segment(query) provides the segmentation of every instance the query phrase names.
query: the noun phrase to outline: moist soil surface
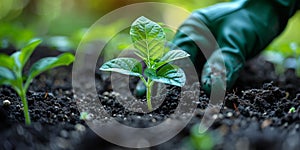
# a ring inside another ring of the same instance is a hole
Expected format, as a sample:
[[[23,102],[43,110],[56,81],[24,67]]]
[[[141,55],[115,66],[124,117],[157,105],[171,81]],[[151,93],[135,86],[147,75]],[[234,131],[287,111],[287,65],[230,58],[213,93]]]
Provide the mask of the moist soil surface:
[[[150,113],[137,113],[124,108],[116,99],[120,95],[112,90],[109,79],[101,78],[102,74],[98,72],[95,76],[97,85],[98,99],[94,100],[95,103],[101,103],[109,115],[121,123],[133,127],[145,128],[158,125],[162,122],[168,120],[179,120],[183,119],[179,117],[174,117],[174,112],[179,103],[179,99],[192,99],[192,103],[182,101],[187,108],[192,104],[196,104],[197,108],[193,112],[193,116],[185,128],[176,136],[167,142],[150,148],[163,150],[174,149],[198,149],[205,148],[210,149],[207,143],[213,143],[212,149],[299,149],[300,145],[300,131],[299,127],[300,123],[300,79],[296,77],[293,70],[287,70],[284,75],[277,75],[275,74],[273,65],[267,62],[261,57],[257,57],[248,62],[233,90],[227,91],[223,105],[220,105],[220,112],[212,116],[215,120],[206,133],[202,136],[196,136],[192,129],[200,123],[206,108],[210,107],[209,102],[209,96],[200,90],[200,96],[192,97],[194,92],[190,86],[191,91],[187,90],[183,92],[177,87],[167,86],[167,92],[162,96],[166,97],[159,107]],[[27,150],[35,149],[39,150],[92,149],[128,149],[108,142],[94,133],[80,117],[77,104],[85,106],[85,99],[76,98],[76,94],[72,88],[72,66],[67,67],[60,67],[44,73],[37,77],[30,86],[27,96],[32,123],[31,127],[24,125],[24,120],[21,100],[9,86],[0,86],[0,150]],[[35,61],[39,58],[47,56],[54,56],[60,54],[56,50],[46,54],[42,52],[49,49],[44,47],[40,47],[32,56],[30,63]],[[130,83],[132,92],[137,80],[133,78]],[[89,120],[95,119],[102,116],[93,115],[90,111]],[[145,102],[145,97],[139,97],[137,101]],[[289,112],[291,107],[295,107],[295,112]],[[10,55],[11,50],[3,50]],[[160,98],[158,95],[153,101]],[[9,100],[10,104],[4,103]]]

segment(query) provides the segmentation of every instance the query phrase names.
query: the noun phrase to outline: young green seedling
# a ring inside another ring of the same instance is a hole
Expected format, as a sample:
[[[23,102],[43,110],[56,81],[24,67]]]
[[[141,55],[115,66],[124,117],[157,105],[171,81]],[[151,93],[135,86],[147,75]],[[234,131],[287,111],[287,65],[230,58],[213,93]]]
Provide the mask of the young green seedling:
[[[188,149],[205,150],[212,150],[215,145],[219,139],[215,137],[213,137],[214,133],[212,131],[208,131],[204,132],[205,133],[200,132],[199,127],[201,125],[197,124],[191,128],[190,135],[188,138],[188,140],[186,142],[187,145],[185,146],[189,147]]]
[[[90,114],[87,112],[81,112],[80,115],[80,120],[90,120],[91,118]]]
[[[127,75],[136,76],[142,80],[146,87],[146,96],[147,104],[149,111],[152,111],[151,96],[151,90],[154,82],[159,82],[163,83],[182,87],[185,84],[186,78],[183,70],[178,67],[179,66],[169,64],[169,62],[180,59],[184,58],[189,57],[189,54],[184,51],[180,50],[173,50],[166,52],[165,47],[166,40],[166,36],[164,31],[162,27],[158,24],[142,16],[133,22],[131,26],[130,33],[131,39],[135,48],[136,48],[135,53],[138,56],[146,63],[146,68],[143,72],[142,64],[136,59],[132,58],[117,58],[109,61],[103,64],[100,68],[100,70],[105,71],[109,71],[116,72]]]
[[[19,51],[17,51],[10,56],[5,54],[0,54],[0,85],[9,85],[14,89],[21,99],[23,106],[23,110],[25,118],[25,124],[30,125],[31,123],[26,96],[26,93],[30,84],[35,77],[41,73],[45,71],[59,66],[68,65],[74,61],[74,56],[69,53],[62,54],[57,57],[49,57],[43,58],[33,64],[30,69],[27,77],[23,75],[23,69],[26,63],[36,47],[41,43],[41,40],[34,40],[29,43],[23,48]]]
[[[290,108],[288,113],[295,113],[296,111],[295,107],[292,107]]]

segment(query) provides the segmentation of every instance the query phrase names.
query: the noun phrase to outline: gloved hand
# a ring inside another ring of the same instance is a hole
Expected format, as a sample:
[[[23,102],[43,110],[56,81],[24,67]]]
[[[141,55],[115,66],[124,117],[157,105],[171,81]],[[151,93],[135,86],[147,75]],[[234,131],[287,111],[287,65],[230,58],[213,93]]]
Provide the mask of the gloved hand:
[[[226,85],[227,89],[231,88],[239,75],[239,71],[243,68],[246,60],[256,55],[262,50],[277,36],[282,32],[286,25],[289,17],[291,17],[299,6],[299,0],[235,0],[237,1],[217,4],[204,9],[197,10],[182,24],[177,33],[173,42],[177,46],[181,49],[186,51],[191,55],[191,59],[196,67],[197,70],[201,72],[203,64],[205,63],[203,69],[201,78],[202,86],[207,93],[210,94],[212,82],[212,77],[221,76],[226,80]],[[207,62],[204,56],[210,56]],[[214,40],[218,43],[219,47],[215,44]],[[224,64],[222,63],[224,59]]]

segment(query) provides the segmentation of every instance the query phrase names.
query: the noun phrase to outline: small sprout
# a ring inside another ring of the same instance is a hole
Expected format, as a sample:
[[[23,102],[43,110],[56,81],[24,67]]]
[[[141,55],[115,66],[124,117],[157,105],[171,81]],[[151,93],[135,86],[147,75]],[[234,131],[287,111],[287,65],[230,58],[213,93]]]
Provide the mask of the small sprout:
[[[182,87],[185,84],[186,78],[184,71],[180,68],[178,66],[169,64],[170,62],[188,57],[190,55],[184,51],[180,50],[173,50],[169,51],[165,46],[166,40],[166,36],[164,31],[162,27],[158,24],[144,17],[140,17],[131,25],[130,34],[134,47],[136,48],[135,53],[138,56],[145,62],[146,66],[145,72],[143,71],[142,64],[137,59],[131,58],[117,58],[109,61],[103,64],[99,70],[106,71],[116,72],[127,75],[136,76],[140,78],[143,82],[146,87],[146,97],[148,109],[150,111],[152,111],[151,97],[151,90],[154,82],[159,82],[163,83]],[[146,76],[147,78],[143,77]]]
[[[212,150],[216,143],[220,140],[218,137],[214,136],[213,137],[214,133],[210,131],[203,132],[203,133],[199,131],[199,124],[195,125],[191,128],[190,135],[187,139],[185,139],[184,147],[187,149],[204,150]]]
[[[290,108],[288,113],[295,113],[296,111],[295,107],[292,107]]]
[[[25,66],[31,55],[35,49],[41,42],[41,40],[33,40],[24,47],[19,51],[17,51],[10,56],[5,54],[0,54],[0,85],[9,85],[14,89],[21,99],[23,105],[23,109],[26,125],[30,125],[31,123],[26,95],[28,88],[34,78],[43,72],[59,66],[68,65],[74,61],[74,56],[69,53],[60,54],[62,55],[55,57],[49,57],[43,58],[34,63],[29,70],[28,75],[23,75],[23,70]]]
[[[3,106],[10,106],[11,104],[12,103],[8,100],[4,100],[3,102]]]
[[[80,120],[86,120],[84,121],[91,120],[91,115],[87,112],[81,112],[80,115]]]

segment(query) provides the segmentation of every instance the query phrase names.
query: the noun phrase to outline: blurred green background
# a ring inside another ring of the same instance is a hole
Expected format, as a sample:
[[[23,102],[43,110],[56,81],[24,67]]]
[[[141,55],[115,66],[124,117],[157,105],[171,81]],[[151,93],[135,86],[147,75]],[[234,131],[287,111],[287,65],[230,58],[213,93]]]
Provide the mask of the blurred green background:
[[[146,2],[163,2],[176,5],[184,8],[190,11],[208,6],[220,2],[224,2],[224,0],[204,0],[206,1],[194,0],[185,1],[179,0],[0,0],[0,48],[6,48],[12,46],[19,48],[21,47],[31,39],[35,37],[43,38],[47,39],[45,43],[51,46],[57,47],[62,50],[75,49],[82,36],[89,27],[102,16],[120,7],[135,3]],[[300,13],[297,13],[290,21],[287,28],[283,34],[273,42],[273,44],[288,43],[293,42],[300,43],[300,39],[299,37],[300,33],[299,29],[300,23]],[[101,31],[103,35],[109,34],[110,28],[114,28],[114,26],[109,26],[105,30]],[[176,17],[172,18],[176,21]]]

